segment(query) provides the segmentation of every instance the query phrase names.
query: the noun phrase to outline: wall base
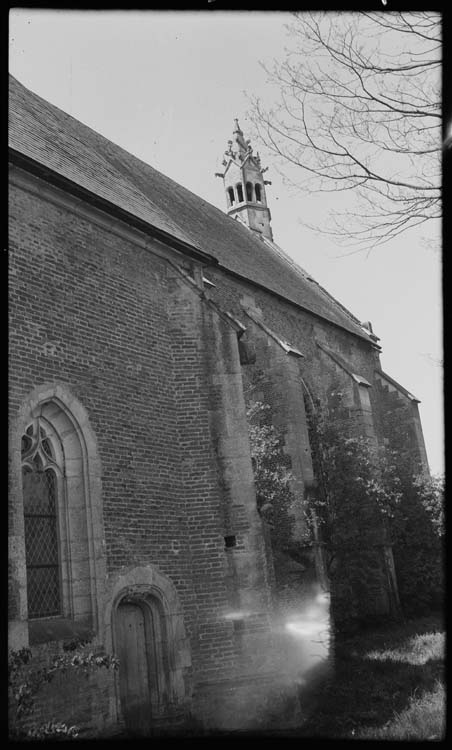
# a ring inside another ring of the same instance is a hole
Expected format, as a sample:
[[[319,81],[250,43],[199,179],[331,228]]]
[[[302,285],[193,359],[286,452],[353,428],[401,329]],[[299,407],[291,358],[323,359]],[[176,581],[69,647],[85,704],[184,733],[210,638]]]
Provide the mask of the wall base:
[[[298,687],[294,682],[290,682],[273,673],[253,678],[227,680],[220,683],[206,683],[198,686],[193,696],[193,716],[200,721],[206,733],[218,731],[227,731],[279,729],[300,726],[303,720],[298,691]]]

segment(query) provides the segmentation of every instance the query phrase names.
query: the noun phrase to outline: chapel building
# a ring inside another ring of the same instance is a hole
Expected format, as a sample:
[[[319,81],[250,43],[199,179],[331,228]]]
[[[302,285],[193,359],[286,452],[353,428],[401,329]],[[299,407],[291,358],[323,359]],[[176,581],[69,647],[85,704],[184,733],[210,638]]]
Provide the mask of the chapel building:
[[[133,734],[157,733],[194,723],[207,730],[263,727],[269,706],[297,695],[306,668],[296,642],[296,622],[308,601],[323,607],[329,592],[320,539],[307,539],[304,509],[317,488],[309,426],[309,413],[326,409],[340,390],[345,434],[362,436],[378,447],[402,439],[415,467],[429,472],[416,397],[381,370],[379,341],[370,324],[354,317],[274,242],[264,169],[236,121],[222,161],[226,211],[221,211],[10,78],[9,145],[10,179],[10,343],[9,648],[29,647],[38,663],[47,664],[70,639],[90,637],[97,651],[117,654],[120,668],[50,685],[38,709],[43,721],[56,717],[79,725],[87,736],[126,730]],[[269,522],[255,486],[248,417],[256,404],[264,409],[267,421],[282,437],[282,455],[291,474],[289,498]],[[360,605],[368,614],[385,615],[398,607],[396,577],[382,528],[373,528],[374,579]],[[398,431],[392,430],[389,415],[397,415]]]

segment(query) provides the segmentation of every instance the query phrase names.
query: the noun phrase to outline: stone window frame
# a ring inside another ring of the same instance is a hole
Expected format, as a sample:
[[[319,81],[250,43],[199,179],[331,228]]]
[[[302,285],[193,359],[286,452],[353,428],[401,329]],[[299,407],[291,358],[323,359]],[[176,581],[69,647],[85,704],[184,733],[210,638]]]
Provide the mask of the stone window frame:
[[[75,396],[62,384],[46,384],[35,389],[22,405],[16,427],[12,461],[18,468],[19,482],[15,516],[17,526],[22,529],[22,545],[17,554],[23,562],[19,567],[21,574],[19,584],[19,604],[20,618],[27,627],[20,629],[22,645],[60,640],[79,634],[97,633],[101,619],[102,586],[106,576],[105,539],[103,520],[101,481],[101,468],[96,439],[90,424],[87,412]],[[42,419],[52,436],[52,446],[57,446],[60,440],[65,472],[58,487],[58,528],[60,548],[62,615],[28,620],[25,557],[25,545],[23,537],[23,505],[21,455],[21,439],[29,424],[36,419]]]

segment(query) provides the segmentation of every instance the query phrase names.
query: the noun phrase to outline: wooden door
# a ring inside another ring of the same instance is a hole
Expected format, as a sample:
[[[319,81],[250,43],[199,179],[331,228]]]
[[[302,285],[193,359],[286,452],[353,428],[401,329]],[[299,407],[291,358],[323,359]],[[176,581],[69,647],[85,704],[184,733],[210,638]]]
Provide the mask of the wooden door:
[[[151,727],[151,701],[149,679],[149,668],[146,644],[146,622],[144,610],[140,605],[132,602],[125,602],[120,604],[117,610],[116,630],[117,644],[117,651],[120,662],[119,675],[121,706],[127,729],[132,733],[142,735],[148,733]]]

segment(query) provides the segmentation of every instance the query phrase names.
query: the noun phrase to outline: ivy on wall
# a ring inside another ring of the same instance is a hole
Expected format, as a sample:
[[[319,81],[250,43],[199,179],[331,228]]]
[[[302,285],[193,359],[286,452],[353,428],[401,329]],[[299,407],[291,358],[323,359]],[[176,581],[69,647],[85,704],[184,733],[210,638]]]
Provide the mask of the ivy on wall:
[[[438,478],[431,478],[422,474],[402,441],[399,448],[378,444],[372,440],[347,433],[347,410],[343,405],[341,392],[333,392],[330,397],[328,409],[314,408],[306,402],[314,470],[318,483],[317,490],[311,497],[305,514],[309,524],[314,519],[324,547],[327,572],[331,583],[331,602],[336,627],[343,630],[352,629],[360,623],[375,620],[385,609],[384,597],[388,597],[388,574],[382,549],[392,547],[400,601],[405,615],[416,614],[441,605],[443,588],[442,563],[442,539],[444,531],[443,482]]]
[[[252,463],[254,476],[258,511],[270,528],[270,534],[273,546],[278,550],[288,550],[291,546],[291,528],[293,523],[288,514],[288,508],[293,501],[293,495],[291,491],[291,484],[293,477],[290,468],[290,459],[284,452],[284,434],[271,423],[271,413],[270,406],[258,401],[250,404],[247,410],[247,414]]]
[[[383,548],[385,541],[385,531],[378,505],[385,502],[386,489],[379,481],[372,441],[345,433],[346,417],[339,394],[332,402],[328,411],[324,413],[317,409],[308,409],[309,429],[314,470],[317,481],[317,490],[311,494],[306,511],[306,519],[312,530],[314,519],[320,540],[323,544],[326,571],[330,582],[332,615],[337,630],[350,630],[362,623],[374,619],[387,610],[386,577]]]
[[[399,495],[398,503],[388,504],[382,509],[387,519],[388,532],[392,546],[400,599],[404,613],[408,615],[424,614],[433,609],[441,608],[444,604],[444,545],[445,525],[444,502],[444,478],[439,476],[429,476],[424,473],[413,472],[412,463],[405,454],[394,449],[386,449],[382,462],[384,483],[391,487],[397,486]]]
[[[45,685],[50,683],[57,677],[63,676],[70,680],[71,675],[82,674],[87,678],[94,672],[103,668],[116,670],[119,666],[119,660],[113,656],[88,650],[89,640],[74,639],[63,643],[63,652],[54,658],[49,666],[35,665],[35,660],[30,649],[26,648],[10,651],[8,661],[8,676],[10,723],[10,740],[40,740],[73,739],[79,735],[79,727],[60,721],[58,717],[43,723],[34,718],[35,709],[41,692]]]

